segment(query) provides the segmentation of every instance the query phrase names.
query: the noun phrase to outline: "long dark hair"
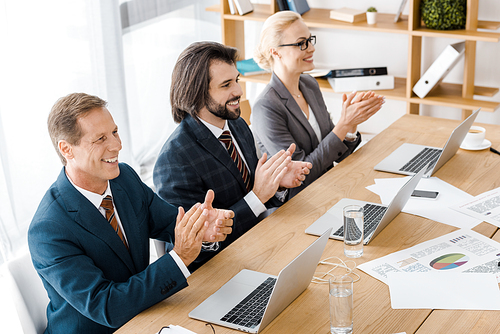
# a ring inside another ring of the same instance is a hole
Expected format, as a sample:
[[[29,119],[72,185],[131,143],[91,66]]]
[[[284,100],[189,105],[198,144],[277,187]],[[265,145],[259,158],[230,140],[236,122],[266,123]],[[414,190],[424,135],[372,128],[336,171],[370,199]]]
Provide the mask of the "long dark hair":
[[[220,44],[216,42],[195,42],[185,49],[180,55],[173,70],[170,93],[170,98],[173,118],[176,123],[179,123],[189,114],[197,120],[197,114],[200,109],[205,106],[209,96],[210,78],[210,65],[215,61],[221,61],[230,64],[236,64],[237,58],[237,49]]]

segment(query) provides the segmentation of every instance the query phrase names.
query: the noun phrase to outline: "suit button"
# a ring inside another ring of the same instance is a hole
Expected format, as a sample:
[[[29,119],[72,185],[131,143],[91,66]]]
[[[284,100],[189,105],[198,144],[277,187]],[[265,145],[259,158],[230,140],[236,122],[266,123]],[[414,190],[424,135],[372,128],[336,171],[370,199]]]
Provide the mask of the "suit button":
[[[340,152],[338,152],[338,156],[341,156],[343,154]]]
[[[163,288],[161,291],[162,295],[163,295],[167,294],[169,290],[167,288]]]

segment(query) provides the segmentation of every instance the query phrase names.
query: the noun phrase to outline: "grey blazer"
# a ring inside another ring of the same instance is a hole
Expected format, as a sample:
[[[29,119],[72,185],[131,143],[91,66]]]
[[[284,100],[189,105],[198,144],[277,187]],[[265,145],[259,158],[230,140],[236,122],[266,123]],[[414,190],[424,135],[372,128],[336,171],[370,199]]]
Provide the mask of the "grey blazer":
[[[315,78],[305,74],[300,75],[299,88],[314,114],[320,127],[322,140],[320,142],[306,117],[290,93],[277,76],[273,73],[271,80],[259,97],[252,108],[252,130],[261,151],[273,155],[281,149],[287,149],[291,143],[296,143],[296,149],[293,155],[293,160],[307,161],[313,164],[312,169],[301,187],[290,189],[290,196],[293,196],[322,175],[333,166],[334,161],[339,162],[352,153],[362,140],[360,134],[355,141],[342,141],[331,131],[334,127],[317,82]]]

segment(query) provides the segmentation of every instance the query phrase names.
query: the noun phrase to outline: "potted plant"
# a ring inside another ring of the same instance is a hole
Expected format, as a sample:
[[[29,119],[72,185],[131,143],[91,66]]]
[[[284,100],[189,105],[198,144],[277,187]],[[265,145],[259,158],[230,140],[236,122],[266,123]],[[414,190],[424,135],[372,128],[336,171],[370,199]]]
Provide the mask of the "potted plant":
[[[376,23],[377,13],[377,9],[374,7],[369,7],[367,10],[366,15],[367,19],[367,23],[370,24],[374,24]]]
[[[423,0],[420,4],[421,15],[426,27],[430,29],[443,30],[464,29],[466,24],[467,0]]]

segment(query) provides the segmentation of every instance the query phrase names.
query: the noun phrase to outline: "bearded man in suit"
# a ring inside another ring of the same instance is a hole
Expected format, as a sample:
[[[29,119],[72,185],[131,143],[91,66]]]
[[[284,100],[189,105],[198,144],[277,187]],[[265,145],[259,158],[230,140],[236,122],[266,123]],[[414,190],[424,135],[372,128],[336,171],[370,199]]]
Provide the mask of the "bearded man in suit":
[[[236,67],[237,49],[214,42],[195,42],[181,53],[173,70],[170,95],[173,118],[179,125],[163,146],[155,165],[153,176],[155,188],[161,198],[176,205],[189,206],[202,199],[207,188],[215,191],[214,206],[232,210],[235,214],[232,234],[225,241],[206,244],[199,256],[190,266],[190,270],[196,269],[259,222],[267,209],[279,206],[286,200],[288,188],[299,187],[313,165],[308,162],[291,161],[291,157],[296,147],[292,144],[287,151],[282,150],[269,159],[265,153],[258,159],[253,135],[248,125],[240,116],[239,102],[243,91],[238,83],[239,73]]]

